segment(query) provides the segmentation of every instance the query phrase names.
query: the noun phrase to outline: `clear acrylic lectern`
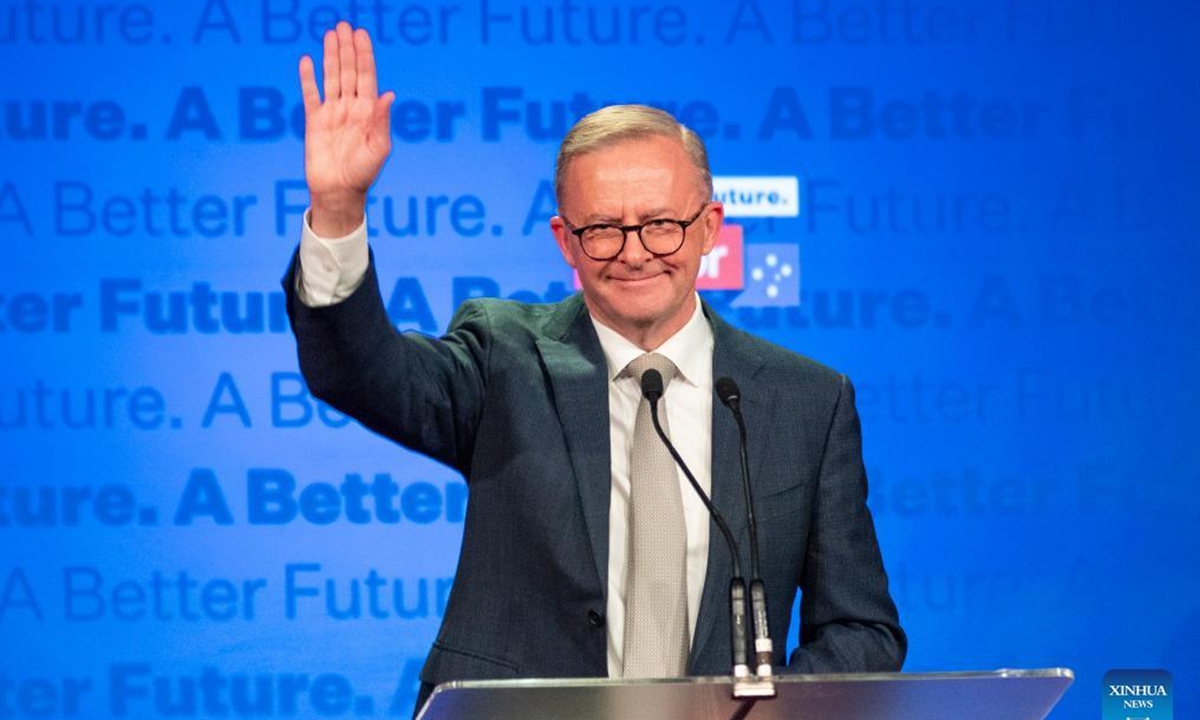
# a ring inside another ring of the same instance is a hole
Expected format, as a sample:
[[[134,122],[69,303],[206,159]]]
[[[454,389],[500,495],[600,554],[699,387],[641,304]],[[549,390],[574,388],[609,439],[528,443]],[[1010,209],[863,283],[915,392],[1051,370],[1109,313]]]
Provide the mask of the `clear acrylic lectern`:
[[[775,676],[776,696],[771,698],[734,699],[732,678],[693,678],[635,681],[599,679],[475,681],[450,682],[437,687],[418,719],[423,720],[1043,720],[1073,680],[1072,670],[1055,669],[978,672],[786,675]]]

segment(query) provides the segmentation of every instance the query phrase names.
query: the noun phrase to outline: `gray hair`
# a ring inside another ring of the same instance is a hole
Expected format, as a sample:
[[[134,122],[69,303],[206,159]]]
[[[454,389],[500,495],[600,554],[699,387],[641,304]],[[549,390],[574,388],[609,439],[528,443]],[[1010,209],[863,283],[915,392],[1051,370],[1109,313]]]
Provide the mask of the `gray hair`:
[[[704,191],[706,200],[712,197],[712,179],[705,146],[702,139],[692,130],[683,125],[670,114],[662,110],[643,105],[628,104],[607,106],[584,116],[569,131],[562,142],[557,156],[554,181],[555,198],[558,205],[562,205],[566,175],[571,162],[578,157],[626,141],[658,136],[679,140],[693,165],[699,173],[700,189]]]

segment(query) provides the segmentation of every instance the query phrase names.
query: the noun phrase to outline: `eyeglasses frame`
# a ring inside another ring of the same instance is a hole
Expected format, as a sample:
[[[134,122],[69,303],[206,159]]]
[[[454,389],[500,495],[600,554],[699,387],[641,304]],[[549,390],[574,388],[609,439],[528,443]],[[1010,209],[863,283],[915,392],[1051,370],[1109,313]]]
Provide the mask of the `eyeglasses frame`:
[[[681,249],[686,241],[686,234],[689,227],[697,222],[702,214],[710,207],[712,203],[704,203],[694,216],[688,220],[680,220],[672,218],[655,218],[636,225],[618,225],[610,223],[596,223],[577,228],[564,216],[562,218],[564,225],[578,240],[585,255],[596,261],[609,261],[619,257],[623,251],[630,232],[636,232],[640,243],[647,252],[656,257],[666,257],[672,255]],[[641,232],[647,225],[660,222],[669,222],[679,225],[682,231],[679,244],[674,250],[666,253],[656,253],[648,248]],[[612,228],[620,230],[622,234],[622,242],[613,255],[602,257],[596,257],[589,252],[581,237],[585,232],[598,228]]]

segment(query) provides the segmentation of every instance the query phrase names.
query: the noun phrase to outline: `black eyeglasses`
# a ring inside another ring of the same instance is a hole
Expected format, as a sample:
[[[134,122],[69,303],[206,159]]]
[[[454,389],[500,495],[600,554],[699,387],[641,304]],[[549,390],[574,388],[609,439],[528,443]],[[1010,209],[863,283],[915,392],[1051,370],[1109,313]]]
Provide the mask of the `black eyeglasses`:
[[[647,252],[657,256],[666,256],[675,253],[682,247],[688,227],[693,224],[708,207],[706,202],[690,220],[660,218],[636,225],[594,224],[579,228],[574,227],[564,216],[563,221],[569,231],[577,237],[585,254],[593,260],[602,261],[611,260],[619,256],[623,249],[628,233],[636,231],[640,241]]]

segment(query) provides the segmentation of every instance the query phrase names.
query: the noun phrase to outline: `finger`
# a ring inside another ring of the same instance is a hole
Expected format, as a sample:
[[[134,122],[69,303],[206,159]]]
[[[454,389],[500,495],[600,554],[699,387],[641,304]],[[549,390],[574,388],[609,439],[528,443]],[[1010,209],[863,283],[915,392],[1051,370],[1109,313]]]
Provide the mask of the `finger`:
[[[307,117],[320,108],[320,97],[316,82],[314,65],[311,56],[303,55],[299,63],[299,75],[304,108]]]
[[[354,31],[354,43],[356,54],[356,65],[358,70],[357,83],[357,93],[359,97],[375,98],[378,94],[376,69],[371,40],[368,32],[361,28]]]
[[[374,107],[373,125],[371,135],[385,152],[390,151],[391,144],[390,129],[390,109],[396,95],[390,91],[385,93],[376,100]]]
[[[326,102],[340,97],[340,83],[339,64],[337,48],[337,36],[333,30],[329,30],[324,34],[323,65],[324,85]]]
[[[352,97],[356,90],[356,64],[353,34],[349,23],[343,21],[338,23],[336,29],[338,49],[338,58],[340,66],[340,83],[342,96]]]
[[[390,115],[390,109],[395,97],[394,92],[388,91],[378,98],[375,104],[374,111],[376,126],[376,130],[385,135],[389,133]]]
[[[375,107],[377,115],[386,116],[390,112],[390,108],[396,98],[394,91],[387,91],[380,96],[377,101]]]

